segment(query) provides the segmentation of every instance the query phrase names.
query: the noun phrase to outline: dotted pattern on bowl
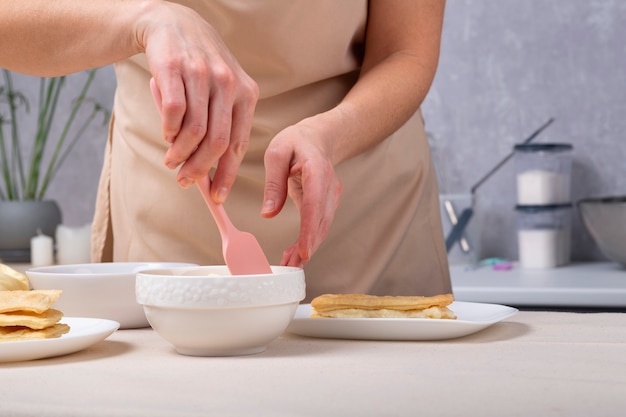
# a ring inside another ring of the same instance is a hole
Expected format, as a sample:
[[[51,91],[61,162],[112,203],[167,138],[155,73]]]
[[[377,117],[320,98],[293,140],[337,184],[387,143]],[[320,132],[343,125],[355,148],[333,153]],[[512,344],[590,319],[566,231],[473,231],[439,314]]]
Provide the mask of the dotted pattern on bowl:
[[[245,279],[232,279],[232,277],[212,277],[208,278],[190,277],[181,277],[177,278],[152,276],[148,277],[137,275],[136,288],[137,300],[140,304],[156,306],[222,307],[227,306],[269,305],[301,301],[305,296],[305,286],[304,277],[292,277],[278,279],[274,276],[262,277],[252,277]]]

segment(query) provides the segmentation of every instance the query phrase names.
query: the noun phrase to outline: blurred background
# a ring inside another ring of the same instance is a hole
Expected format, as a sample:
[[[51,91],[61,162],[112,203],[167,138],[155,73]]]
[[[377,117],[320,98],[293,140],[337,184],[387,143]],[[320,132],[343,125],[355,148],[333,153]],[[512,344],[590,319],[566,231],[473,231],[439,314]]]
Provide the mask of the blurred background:
[[[468,193],[472,185],[537,128],[553,116],[556,120],[534,142],[560,142],[573,144],[572,198],[576,200],[586,197],[626,194],[626,147],[621,136],[626,129],[626,70],[626,2],[617,0],[451,0],[447,2],[439,70],[423,108],[436,162],[442,193]],[[107,125],[95,123],[88,136],[81,140],[51,186],[47,198],[57,200],[63,212],[63,223],[78,226],[91,221],[107,131]],[[510,161],[477,190],[474,222],[480,223],[480,256],[517,259],[514,162]],[[572,231],[572,261],[605,260],[582,224],[578,213],[574,209]],[[110,108],[113,101],[115,78],[111,66],[99,71],[90,95]],[[36,101],[38,84],[28,77],[18,77],[16,87],[25,91],[32,102]],[[70,78],[71,87],[76,95],[83,80]]]
[[[626,194],[626,146],[622,136],[626,128],[626,72],[623,68],[626,62],[626,2],[606,0],[452,0],[447,2],[439,70],[423,109],[436,160],[442,193],[467,193],[474,184],[519,143],[552,116],[556,120],[533,142],[564,142],[573,144],[572,197],[574,201],[584,197]],[[517,259],[515,167],[512,160],[478,189],[476,197],[476,216],[481,225],[481,256]],[[605,260],[581,223],[578,211],[572,212],[572,261]]]

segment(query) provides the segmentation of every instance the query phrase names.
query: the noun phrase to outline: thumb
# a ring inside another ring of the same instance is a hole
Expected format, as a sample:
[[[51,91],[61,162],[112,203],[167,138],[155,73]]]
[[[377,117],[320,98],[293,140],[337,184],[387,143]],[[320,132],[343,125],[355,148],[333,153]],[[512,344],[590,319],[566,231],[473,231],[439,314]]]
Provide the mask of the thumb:
[[[154,78],[150,78],[150,89],[154,100],[158,110],[161,115],[162,115],[162,97],[159,89]]]
[[[264,162],[266,169],[264,192],[264,198],[261,213],[261,217],[271,218],[278,214],[282,209],[287,198],[288,186],[287,184],[289,172],[289,165],[284,163],[285,158],[275,152],[274,153],[269,148],[265,155]],[[288,157],[286,160],[289,161]]]

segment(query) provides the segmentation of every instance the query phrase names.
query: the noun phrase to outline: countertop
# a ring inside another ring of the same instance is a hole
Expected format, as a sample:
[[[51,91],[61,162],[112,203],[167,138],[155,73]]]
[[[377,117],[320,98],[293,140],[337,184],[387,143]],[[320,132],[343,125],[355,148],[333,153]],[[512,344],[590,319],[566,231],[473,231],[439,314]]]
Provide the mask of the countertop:
[[[0,364],[0,416],[44,416],[49,417],[96,416],[168,416],[417,416],[623,416],[626,405],[626,314],[523,311],[482,331],[466,337],[444,341],[416,342],[356,341],[308,338],[286,334],[273,342],[263,354],[226,358],[200,358],[179,355],[151,329],[120,330],[90,348],[67,356],[26,362]]]
[[[617,310],[626,311],[626,268],[619,264],[610,262],[591,262],[589,263],[575,263],[556,268],[546,269],[522,269],[515,262],[511,270],[495,270],[489,266],[474,267],[459,265],[451,265],[450,269],[455,299],[461,301],[503,304],[519,307],[541,307],[557,309],[568,309],[583,308],[610,311]]]

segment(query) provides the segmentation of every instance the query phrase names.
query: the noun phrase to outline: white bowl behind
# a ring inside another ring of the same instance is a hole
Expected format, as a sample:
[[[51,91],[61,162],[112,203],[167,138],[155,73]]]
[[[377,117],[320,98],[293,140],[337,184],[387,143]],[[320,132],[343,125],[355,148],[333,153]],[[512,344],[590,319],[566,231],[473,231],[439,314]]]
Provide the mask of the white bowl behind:
[[[194,264],[174,263],[138,262],[123,262],[121,263],[104,263],[61,265],[31,268],[25,271],[33,289],[59,289],[63,291],[58,301],[54,304],[53,308],[62,311],[65,317],[77,317],[100,318],[118,321],[121,329],[149,327],[149,323],[142,306],[136,302],[135,287],[136,273],[147,269],[186,266],[192,266]]]

